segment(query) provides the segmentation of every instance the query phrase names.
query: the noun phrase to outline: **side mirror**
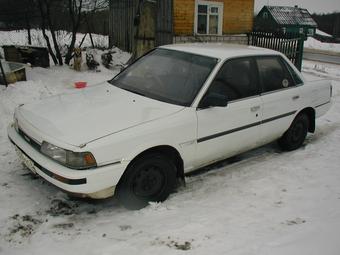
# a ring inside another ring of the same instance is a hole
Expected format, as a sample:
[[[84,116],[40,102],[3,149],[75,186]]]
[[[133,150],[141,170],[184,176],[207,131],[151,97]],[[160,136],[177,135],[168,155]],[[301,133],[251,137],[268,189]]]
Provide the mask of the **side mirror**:
[[[200,103],[199,106],[199,108],[203,109],[213,107],[226,107],[228,104],[228,97],[225,95],[220,94],[212,92],[208,92],[203,98]]]

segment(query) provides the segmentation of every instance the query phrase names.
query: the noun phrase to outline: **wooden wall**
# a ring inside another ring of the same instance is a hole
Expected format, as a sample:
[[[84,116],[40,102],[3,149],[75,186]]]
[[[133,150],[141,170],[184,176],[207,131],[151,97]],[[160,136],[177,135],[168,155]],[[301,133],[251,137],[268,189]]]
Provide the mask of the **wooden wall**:
[[[207,0],[205,1],[220,2],[224,2],[223,27],[223,34],[236,34],[249,32],[253,29],[254,7],[254,0]],[[174,0],[174,35],[192,35],[194,32],[195,6],[195,0]]]
[[[110,10],[109,17],[109,47],[116,46],[125,51],[132,52],[134,48],[135,41],[134,39],[136,31],[134,24],[134,21],[136,16],[138,4],[139,0],[110,0],[109,3]]]
[[[171,44],[173,40],[173,29],[172,25],[173,17],[173,0],[142,1],[136,0],[110,0],[109,3],[109,43],[110,47],[116,46],[125,51],[136,53],[136,56],[156,46],[167,44]]]

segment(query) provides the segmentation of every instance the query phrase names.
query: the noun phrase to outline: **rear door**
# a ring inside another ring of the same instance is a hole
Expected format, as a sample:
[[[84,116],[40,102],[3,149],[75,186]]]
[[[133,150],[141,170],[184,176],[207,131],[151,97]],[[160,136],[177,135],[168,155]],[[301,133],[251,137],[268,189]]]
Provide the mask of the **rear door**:
[[[262,93],[261,91],[262,109],[262,113],[263,117],[261,131],[261,143],[264,144],[272,141],[282,136],[285,131],[289,128],[299,108],[301,98],[300,93],[300,86],[302,82],[298,77],[292,76],[291,72],[288,68],[287,62],[280,56],[264,56],[262,57],[256,57],[256,61],[260,78]]]
[[[213,107],[205,109],[197,109],[198,129],[197,152],[197,161],[198,165],[202,165],[228,157],[257,146],[260,136],[261,112],[261,102],[255,60],[251,58],[236,58],[228,61],[223,65],[208,89],[207,93],[222,94],[228,97],[228,105],[225,107]]]

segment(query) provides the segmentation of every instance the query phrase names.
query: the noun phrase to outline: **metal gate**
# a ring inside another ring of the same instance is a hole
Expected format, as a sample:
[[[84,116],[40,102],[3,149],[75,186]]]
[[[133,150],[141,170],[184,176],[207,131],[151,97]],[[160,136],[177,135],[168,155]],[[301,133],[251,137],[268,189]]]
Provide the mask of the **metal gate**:
[[[298,34],[284,34],[264,32],[252,32],[248,34],[248,45],[266,48],[275,50],[280,52],[287,56],[288,59],[301,71],[303,55],[304,41],[304,37]]]

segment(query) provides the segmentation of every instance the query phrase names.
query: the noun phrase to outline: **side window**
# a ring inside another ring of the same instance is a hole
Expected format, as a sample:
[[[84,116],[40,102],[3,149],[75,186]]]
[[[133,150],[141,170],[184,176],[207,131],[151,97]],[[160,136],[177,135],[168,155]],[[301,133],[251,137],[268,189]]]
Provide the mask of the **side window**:
[[[257,58],[257,62],[259,73],[262,83],[263,88],[263,92],[268,92],[277,90],[290,87],[295,86],[295,83],[291,76],[289,72],[279,57],[273,56],[268,57],[261,57]]]
[[[228,97],[228,101],[231,101],[248,97],[253,96],[258,94],[258,88],[257,75],[255,71],[255,66],[252,59],[248,58],[241,58],[227,61],[221,68],[211,85],[209,89],[209,92],[225,95]]]
[[[303,82],[299,76],[295,71],[289,64],[285,62],[285,64],[289,71],[292,76],[293,79],[296,85],[299,85],[303,83]]]

